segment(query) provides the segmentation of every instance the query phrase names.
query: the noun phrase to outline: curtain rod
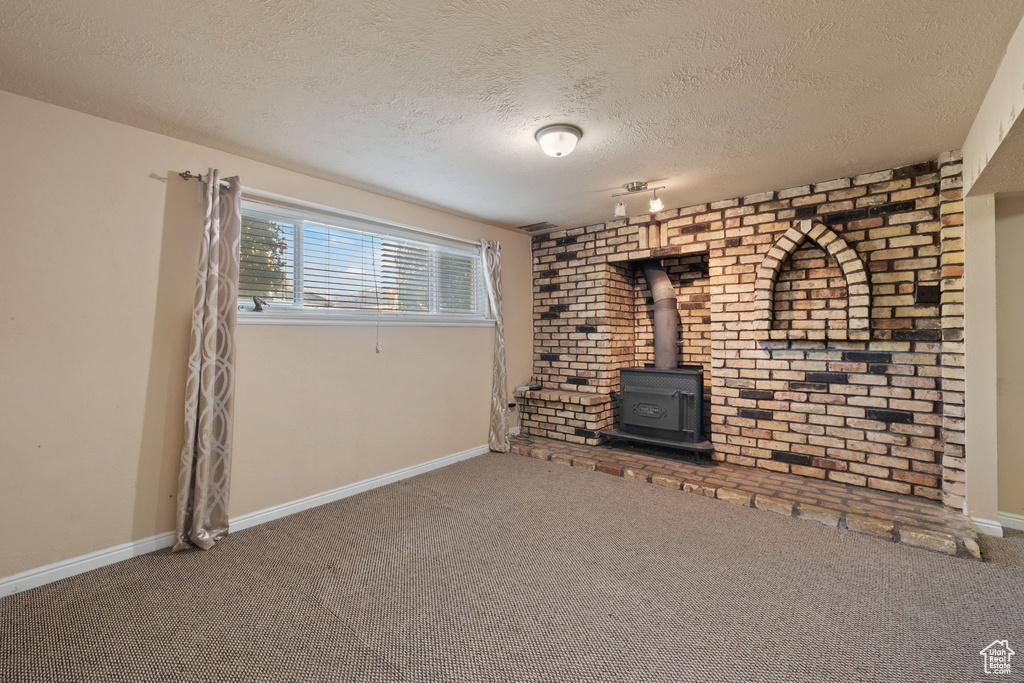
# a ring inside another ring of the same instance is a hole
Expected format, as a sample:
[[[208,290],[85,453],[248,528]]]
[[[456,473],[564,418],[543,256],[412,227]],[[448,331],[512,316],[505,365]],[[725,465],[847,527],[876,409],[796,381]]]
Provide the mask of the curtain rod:
[[[194,178],[201,182],[205,182],[204,176],[200,174],[193,174],[187,170],[186,171],[178,173],[178,175],[187,181]],[[227,189],[231,186],[225,183],[221,183],[221,188]]]
[[[313,215],[320,214],[322,218],[337,218],[353,220],[368,223],[379,228],[396,228],[401,231],[419,234],[439,239],[444,242],[462,243],[479,247],[479,240],[467,239],[436,231],[336,208],[331,206],[320,204],[243,186],[242,195],[244,200],[300,212],[306,212]]]
[[[446,241],[462,243],[479,246],[479,241],[467,239],[429,230],[394,222],[314,204],[267,192],[252,190],[248,188],[242,187],[243,197],[257,202],[270,200],[272,204],[283,204],[290,208],[319,210],[332,215],[363,220],[381,225],[394,227],[412,232],[421,233],[440,238]],[[200,174],[193,174],[187,170],[177,174],[186,181],[194,178],[203,183],[205,177]],[[225,188],[231,187],[223,182],[220,187]]]

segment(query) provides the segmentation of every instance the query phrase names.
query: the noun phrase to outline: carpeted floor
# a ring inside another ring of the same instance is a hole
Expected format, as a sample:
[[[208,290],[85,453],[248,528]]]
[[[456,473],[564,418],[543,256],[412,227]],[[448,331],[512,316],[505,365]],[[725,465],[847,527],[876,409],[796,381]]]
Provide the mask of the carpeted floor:
[[[491,454],[232,535],[210,552],[155,553],[0,600],[0,681],[77,681],[959,681],[984,679],[980,650],[997,638],[1024,652],[1024,536],[985,541],[990,560],[984,563],[939,555],[760,511],[527,458]],[[1022,680],[1023,654],[1012,675],[999,680]]]

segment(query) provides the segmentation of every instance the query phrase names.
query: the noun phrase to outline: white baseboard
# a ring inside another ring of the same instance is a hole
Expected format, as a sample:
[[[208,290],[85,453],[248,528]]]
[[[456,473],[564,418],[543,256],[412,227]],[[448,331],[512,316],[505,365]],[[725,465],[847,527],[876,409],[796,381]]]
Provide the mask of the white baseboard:
[[[489,446],[479,446],[470,449],[406,468],[286,503],[236,517],[230,520],[230,531],[238,531],[344,498],[411,477],[489,452]]]
[[[175,532],[166,532],[157,535],[107,548],[19,573],[0,580],[0,598],[44,585],[62,579],[171,546],[174,542]]]
[[[1003,536],[1003,528],[999,521],[976,517],[970,517],[973,528],[980,533],[999,537]]]
[[[0,598],[27,590],[121,561],[172,546],[174,542],[175,532],[166,532],[149,537],[125,543],[33,569],[0,579]],[[476,447],[355,483],[286,503],[236,517],[229,521],[230,531],[238,531],[411,477],[489,452],[489,446]]]
[[[1020,531],[1024,531],[1024,515],[1020,515],[1000,512],[998,515],[998,522],[1004,527]]]

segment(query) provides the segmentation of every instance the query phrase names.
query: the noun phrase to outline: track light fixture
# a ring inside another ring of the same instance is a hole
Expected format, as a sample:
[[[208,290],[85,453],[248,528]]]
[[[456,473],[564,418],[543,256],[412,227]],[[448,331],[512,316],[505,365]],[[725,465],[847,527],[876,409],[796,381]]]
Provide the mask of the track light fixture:
[[[660,211],[664,209],[664,205],[662,200],[656,196],[656,189],[652,198],[649,203],[649,208],[652,213]]]
[[[622,186],[627,192],[613,194],[612,197],[619,197],[648,192],[653,192],[654,194],[649,203],[649,209],[652,213],[660,211],[664,209],[663,200],[656,195],[657,190],[665,189],[664,186],[649,188],[647,182],[641,181],[633,181]],[[620,199],[615,206],[614,213],[614,217],[624,217],[626,213],[624,202]]]

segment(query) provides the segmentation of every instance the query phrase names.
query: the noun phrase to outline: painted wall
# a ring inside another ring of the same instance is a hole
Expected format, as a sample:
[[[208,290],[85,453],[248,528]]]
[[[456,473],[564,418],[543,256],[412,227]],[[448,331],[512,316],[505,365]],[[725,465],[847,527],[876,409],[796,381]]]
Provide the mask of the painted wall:
[[[1011,196],[996,196],[996,219],[997,348],[998,363],[997,378],[998,418],[998,499],[1000,512],[1019,516],[1024,515],[1024,422],[1021,418],[1024,413],[1024,356],[1021,352],[1024,335],[1024,289],[1020,277],[1020,264],[1024,262],[1024,194]]]
[[[1024,21],[1021,21],[1007,45],[1005,53],[995,73],[962,147],[963,153],[963,179],[965,196],[1017,191],[1019,187],[1018,179],[1024,169],[1024,125],[1020,114],[1024,111]]]
[[[1024,62],[1024,21],[1017,26],[963,146],[963,181],[967,210],[965,217],[966,264],[965,279],[966,352],[964,359],[966,402],[967,500],[971,517],[980,518],[997,533],[996,513],[1024,514],[1024,458],[1021,454],[1022,423],[1019,416],[1024,405],[1024,372],[1018,350],[1024,326],[1020,306],[1019,264],[1024,252],[1024,209],[1021,198],[1007,195],[1024,190]]]
[[[502,243],[509,381],[513,387],[528,379],[531,365],[530,241],[526,236],[24,98],[0,91],[0,237],[0,520],[0,577],[173,529],[173,498],[182,438],[184,375],[199,240],[197,183],[180,180],[175,172],[219,167],[224,175],[238,174],[248,187],[471,239],[494,238]],[[230,513],[240,515],[485,444],[487,435],[493,330],[489,328],[383,327],[383,353],[376,355],[373,327],[243,325],[238,328],[235,454]]]
[[[964,333],[966,492],[967,511],[981,531],[998,533],[998,431],[1000,427],[997,410],[998,402],[996,388],[998,373],[997,282],[995,270],[996,241],[995,236],[995,195],[967,196],[964,201]]]

